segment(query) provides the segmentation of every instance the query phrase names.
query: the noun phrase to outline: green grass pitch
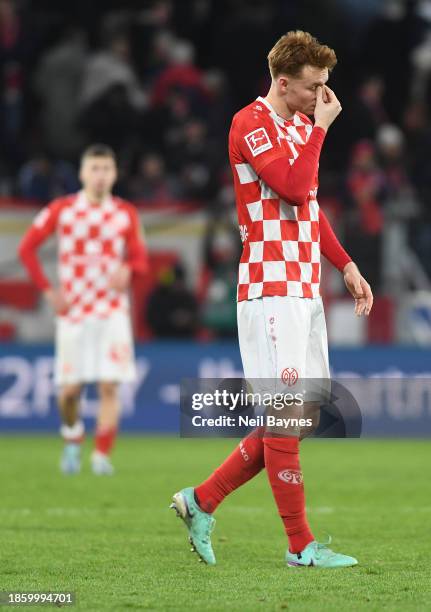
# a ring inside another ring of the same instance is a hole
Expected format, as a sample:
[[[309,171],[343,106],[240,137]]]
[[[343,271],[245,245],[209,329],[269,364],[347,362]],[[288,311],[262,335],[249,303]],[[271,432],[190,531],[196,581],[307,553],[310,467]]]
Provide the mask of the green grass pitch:
[[[0,437],[1,502],[0,507],[0,590],[42,591],[75,591],[78,610],[212,610],[216,611],[291,610],[311,611],[358,610],[423,610],[431,608],[430,553],[430,444],[425,441],[316,440],[303,442],[302,455],[310,522],[317,537],[324,541],[326,532],[333,535],[332,548],[358,557],[360,566],[344,570],[288,569],[284,564],[286,540],[264,472],[226,500],[218,510],[213,542],[218,564],[214,568],[203,565],[189,549],[183,524],[168,507],[172,493],[184,486],[202,481],[235,445],[236,440],[191,440],[171,438],[120,437],[114,457],[117,473],[113,478],[97,478],[90,474],[88,463],[90,443],[86,442],[84,470],[79,476],[63,477],[57,471],[61,442],[54,437]]]

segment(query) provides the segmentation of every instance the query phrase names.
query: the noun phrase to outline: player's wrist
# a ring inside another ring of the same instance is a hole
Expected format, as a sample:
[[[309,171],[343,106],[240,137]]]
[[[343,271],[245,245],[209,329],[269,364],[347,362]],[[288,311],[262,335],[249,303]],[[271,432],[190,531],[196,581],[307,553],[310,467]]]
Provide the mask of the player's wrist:
[[[358,272],[359,274],[359,270],[356,264],[351,260],[347,263],[346,263],[342,270],[344,275],[350,272]]]
[[[315,121],[314,126],[316,128],[320,128],[324,130],[325,132],[326,133],[329,127],[329,124],[328,124],[324,121],[320,119],[319,119]]]

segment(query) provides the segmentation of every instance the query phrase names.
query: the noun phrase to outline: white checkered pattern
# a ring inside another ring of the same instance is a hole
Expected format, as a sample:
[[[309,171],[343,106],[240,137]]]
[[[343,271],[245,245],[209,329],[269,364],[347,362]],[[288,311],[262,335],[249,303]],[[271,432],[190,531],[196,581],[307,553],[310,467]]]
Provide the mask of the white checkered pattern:
[[[78,322],[90,315],[104,319],[117,310],[129,312],[128,295],[110,289],[108,285],[110,276],[123,262],[126,245],[125,233],[131,222],[126,210],[115,198],[108,198],[100,205],[90,205],[81,191],[76,198],[68,199],[58,215],[57,229],[59,262],[58,270],[60,282],[67,300],[71,305],[66,316],[69,321]]]
[[[289,121],[283,120],[264,99],[258,97],[258,101],[241,110],[235,117],[230,136],[230,156],[234,177],[239,224],[243,227],[243,251],[239,267],[238,288],[238,301],[274,295],[316,298],[320,296],[320,255],[319,206],[316,199],[317,181],[313,184],[306,203],[301,206],[292,206],[280,199],[259,176],[259,168],[284,154],[292,165],[311,134],[312,124],[305,116],[297,114]],[[259,126],[265,129],[273,145],[258,155],[249,156],[240,143],[251,134],[258,131]]]

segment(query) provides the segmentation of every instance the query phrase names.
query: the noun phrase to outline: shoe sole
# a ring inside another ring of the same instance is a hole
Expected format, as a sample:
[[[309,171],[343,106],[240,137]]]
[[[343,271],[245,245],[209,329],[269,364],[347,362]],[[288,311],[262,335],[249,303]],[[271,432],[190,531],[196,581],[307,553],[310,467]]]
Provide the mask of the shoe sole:
[[[311,564],[307,565],[294,562],[287,562],[287,566],[291,568],[307,568],[322,569],[326,570],[333,569],[342,569],[347,568],[354,567],[359,564],[357,563],[348,565],[332,567],[328,566],[329,567],[318,566]]]
[[[81,471],[81,463],[73,464],[65,462],[60,462],[60,471],[65,475],[72,475],[79,474]]]
[[[80,468],[76,469],[72,469],[60,467],[60,470],[63,475],[70,476],[76,475],[80,473]]]
[[[175,493],[172,498],[172,502],[168,508],[175,510],[177,518],[181,518],[188,529],[187,518],[189,515],[187,504],[184,498],[181,493]],[[190,551],[196,553],[199,559],[199,561],[208,564],[206,560],[202,556],[197,549],[194,543],[191,535],[189,535],[189,542],[191,545]]]

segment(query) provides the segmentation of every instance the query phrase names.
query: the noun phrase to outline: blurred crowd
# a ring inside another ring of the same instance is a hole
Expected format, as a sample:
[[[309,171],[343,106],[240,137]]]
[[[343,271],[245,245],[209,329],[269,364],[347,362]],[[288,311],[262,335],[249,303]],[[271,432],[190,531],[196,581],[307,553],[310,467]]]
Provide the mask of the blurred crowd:
[[[0,0],[0,196],[16,196],[42,203],[77,188],[77,166],[81,149],[91,142],[104,142],[116,149],[120,170],[117,192],[141,206],[157,206],[170,201],[191,202],[208,212],[208,235],[203,246],[202,260],[211,272],[205,316],[210,323],[215,312],[218,318],[234,289],[238,242],[234,237],[228,250],[207,238],[220,222],[234,227],[232,183],[227,156],[227,135],[233,113],[269,88],[266,54],[281,33],[298,28],[308,30],[335,49],[339,60],[329,83],[343,103],[343,112],[328,134],[320,169],[320,203],[326,209],[346,247],[376,291],[392,296],[409,289],[430,289],[431,270],[431,126],[431,0],[206,0],[159,0],[88,3],[78,1],[69,6],[43,0]],[[184,273],[175,268],[170,276],[178,286]],[[226,321],[236,317],[227,307]]]

